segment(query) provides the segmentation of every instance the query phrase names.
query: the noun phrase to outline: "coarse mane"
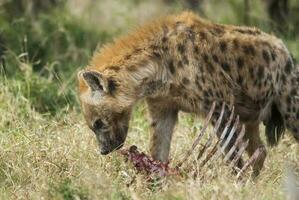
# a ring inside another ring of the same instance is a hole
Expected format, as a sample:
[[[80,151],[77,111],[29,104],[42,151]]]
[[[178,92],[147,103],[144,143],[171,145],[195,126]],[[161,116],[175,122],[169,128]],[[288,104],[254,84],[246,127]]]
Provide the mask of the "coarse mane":
[[[162,33],[164,27],[170,23],[173,19],[169,16],[167,17],[161,18],[148,23],[144,25],[138,27],[133,31],[127,35],[119,38],[115,40],[111,43],[103,46],[100,50],[95,52],[90,64],[91,67],[100,68],[105,68],[107,63],[113,64],[114,62],[118,62],[126,55],[130,54],[138,48],[142,48],[150,41],[158,35]]]
[[[164,28],[175,25],[176,20],[183,21],[190,24],[195,22],[204,21],[196,15],[191,12],[184,12],[179,15],[171,15],[154,20],[136,28],[136,29],[126,36],[121,37],[110,44],[105,45],[98,51],[96,51],[89,66],[96,69],[105,69],[109,63],[109,65],[120,64],[124,57],[133,53],[136,49],[140,48],[141,49],[145,47],[151,41],[155,38],[159,37],[159,34],[163,34]]]

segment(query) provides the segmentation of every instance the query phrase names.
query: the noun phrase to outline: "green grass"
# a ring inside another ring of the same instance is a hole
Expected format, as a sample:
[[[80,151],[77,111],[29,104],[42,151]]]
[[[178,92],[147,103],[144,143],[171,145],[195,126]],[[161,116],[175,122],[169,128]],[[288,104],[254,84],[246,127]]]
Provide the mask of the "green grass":
[[[0,40],[4,40],[5,52],[5,63],[1,64],[0,84],[0,199],[162,199],[285,199],[284,186],[284,175],[287,165],[299,170],[299,147],[288,133],[278,146],[268,150],[268,155],[263,172],[254,183],[249,177],[242,182],[238,182],[227,166],[219,162],[201,169],[205,179],[194,179],[190,177],[170,177],[151,183],[146,182],[143,174],[137,174],[132,166],[116,153],[106,156],[99,156],[95,137],[85,124],[77,99],[76,78],[77,71],[87,64],[95,49],[121,34],[128,32],[133,26],[153,17],[182,10],[183,6],[178,3],[168,6],[159,1],[119,0],[115,1],[103,0],[93,4],[83,1],[78,6],[78,1],[68,0],[61,6],[41,12],[34,16],[28,12],[15,16],[0,8]],[[186,114],[180,114],[180,122],[175,131],[171,152],[171,164],[175,165],[189,148],[201,126],[201,120]],[[149,137],[149,126],[146,119],[147,111],[142,101],[134,110],[126,146],[135,144],[141,149],[148,153]],[[214,0],[204,6],[205,15],[212,20],[224,23],[242,24],[242,15],[239,11],[242,7],[241,1],[232,0],[225,4]],[[282,36],[287,45],[296,58],[299,58],[299,36],[293,33]],[[253,11],[255,25],[265,30],[269,30],[266,17],[260,7]],[[190,161],[186,164],[189,169],[196,169],[196,165]],[[255,2],[254,8],[259,5]]]

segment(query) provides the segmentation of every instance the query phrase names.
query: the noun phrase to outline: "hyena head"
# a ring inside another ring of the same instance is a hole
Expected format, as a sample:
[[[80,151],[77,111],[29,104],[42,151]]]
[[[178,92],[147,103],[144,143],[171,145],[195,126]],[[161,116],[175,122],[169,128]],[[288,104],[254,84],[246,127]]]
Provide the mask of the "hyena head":
[[[82,110],[88,126],[95,134],[100,147],[100,152],[103,156],[115,150],[121,148],[126,138],[128,130],[131,110],[131,106],[129,106],[120,98],[117,97],[122,95],[116,80],[110,77],[106,77],[102,74],[96,71],[86,70],[78,73],[80,99]]]

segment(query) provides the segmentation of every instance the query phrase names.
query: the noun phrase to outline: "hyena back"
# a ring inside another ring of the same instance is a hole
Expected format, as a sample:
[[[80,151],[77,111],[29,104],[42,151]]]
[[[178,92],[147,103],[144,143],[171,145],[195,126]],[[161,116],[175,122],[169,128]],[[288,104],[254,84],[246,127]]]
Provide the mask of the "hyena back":
[[[273,36],[254,28],[215,24],[207,21],[189,12],[176,16],[169,16],[141,27],[131,34],[116,41],[112,44],[104,47],[100,52],[95,54],[87,68],[78,73],[80,97],[83,112],[88,125],[95,133],[101,147],[102,154],[106,154],[122,146],[126,138],[131,110],[137,101],[146,99],[151,120],[151,155],[156,159],[167,162],[169,154],[172,133],[178,118],[178,112],[182,111],[205,116],[209,110],[212,102],[217,101],[216,111],[213,117],[214,123],[220,112],[222,102],[226,102],[227,108],[226,116],[230,115],[230,109],[233,105],[241,121],[246,127],[246,138],[249,139],[248,154],[252,155],[257,148],[263,145],[259,135],[259,124],[263,121],[266,125],[266,134],[270,144],[275,145],[287,126],[294,134],[295,138],[299,140],[299,105],[297,97],[298,79],[297,70],[289,53],[282,41]],[[262,167],[266,154],[265,152],[253,168],[256,175]]]

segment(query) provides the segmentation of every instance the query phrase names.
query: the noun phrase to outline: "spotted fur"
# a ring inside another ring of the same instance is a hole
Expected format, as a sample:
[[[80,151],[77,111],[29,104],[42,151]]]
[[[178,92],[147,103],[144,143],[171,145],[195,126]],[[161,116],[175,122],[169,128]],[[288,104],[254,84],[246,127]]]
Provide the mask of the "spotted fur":
[[[222,101],[227,104],[225,116],[229,115],[229,108],[234,107],[241,120],[246,126],[246,136],[249,140],[248,154],[252,155],[257,148],[263,145],[259,135],[259,125],[262,121],[267,125],[266,134],[270,143],[275,145],[286,127],[294,133],[295,138],[299,139],[298,67],[295,67],[292,58],[282,41],[274,36],[263,32],[255,28],[216,24],[205,20],[189,12],[185,12],[179,15],[165,17],[140,27],[136,31],[105,46],[95,54],[89,65],[78,74],[80,97],[83,113],[90,128],[95,132],[103,149],[103,154],[110,152],[122,145],[126,137],[131,109],[139,100],[143,99],[147,101],[151,123],[151,153],[154,158],[164,161],[168,160],[173,129],[177,121],[178,112],[182,111],[205,116],[209,110],[213,101],[217,102],[216,111],[213,117],[213,122],[218,117]],[[254,166],[255,175],[262,168],[266,152]],[[99,130],[95,130],[94,125],[100,119],[102,123]],[[101,85],[95,88],[95,84]]]

